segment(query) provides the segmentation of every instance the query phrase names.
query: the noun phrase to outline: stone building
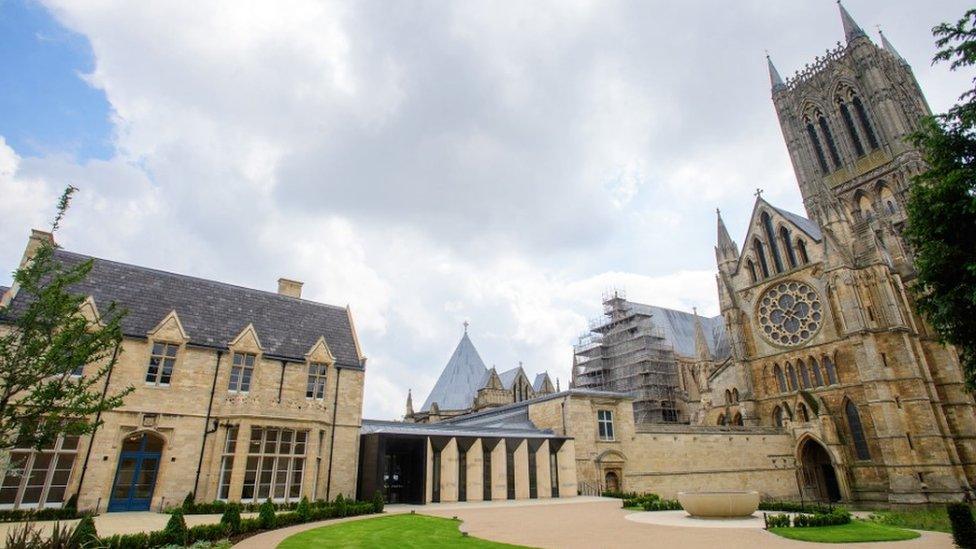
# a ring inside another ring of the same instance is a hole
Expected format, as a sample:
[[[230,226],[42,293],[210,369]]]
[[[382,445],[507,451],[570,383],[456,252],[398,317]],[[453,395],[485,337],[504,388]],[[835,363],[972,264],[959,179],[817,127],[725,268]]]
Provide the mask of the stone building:
[[[467,334],[468,325],[465,321],[463,335],[456,348],[420,410],[415,412],[413,408],[412,394],[408,392],[404,421],[420,423],[433,423],[448,418],[496,406],[517,402],[552,393],[556,391],[548,372],[537,373],[531,383],[520,362],[517,367],[498,373],[494,367],[487,368]]]
[[[769,61],[772,98],[809,218],[773,206],[758,193],[741,251],[719,215],[716,252],[720,304],[733,359],[711,376],[713,394],[732,391],[739,395],[734,404],[716,400],[704,423],[723,424],[733,408],[746,425],[780,427],[793,435],[804,496],[819,499],[911,503],[958,500],[970,493],[976,470],[976,418],[972,396],[966,391],[956,351],[937,343],[933,331],[916,312],[907,288],[914,276],[911,253],[902,236],[906,195],[912,177],[923,169],[921,154],[904,139],[930,111],[908,64],[882,35],[880,46],[872,42],[841,5],[840,10],[846,41],[785,82]]]
[[[41,451],[15,450],[12,456],[12,474],[7,474],[0,489],[0,508],[60,507],[72,494],[78,494],[79,508],[114,511],[156,509],[181,502],[188,493],[196,492],[198,501],[293,501],[305,496],[314,499],[355,494],[365,364],[349,309],[301,299],[301,283],[281,278],[277,294],[90,257],[57,248],[54,259],[68,266],[92,259],[93,267],[86,279],[69,289],[88,297],[82,312],[92,323],[113,302],[129,311],[122,323],[124,337],[117,363],[104,380],[110,393],[134,386],[121,408],[102,414],[103,423],[92,436],[66,436]],[[3,292],[0,321],[16,317],[26,299],[15,286]],[[33,232],[24,261],[50,233]],[[100,366],[92,363],[80,375]]]
[[[730,357],[723,317],[703,318],[691,313],[629,301],[618,290],[603,299],[604,316],[591,322],[590,331],[582,336],[574,347],[572,387],[633,394],[634,419],[638,424],[659,423],[690,423],[699,421],[700,410],[712,408],[710,399],[703,405],[700,400],[711,396],[706,389],[708,376]]]

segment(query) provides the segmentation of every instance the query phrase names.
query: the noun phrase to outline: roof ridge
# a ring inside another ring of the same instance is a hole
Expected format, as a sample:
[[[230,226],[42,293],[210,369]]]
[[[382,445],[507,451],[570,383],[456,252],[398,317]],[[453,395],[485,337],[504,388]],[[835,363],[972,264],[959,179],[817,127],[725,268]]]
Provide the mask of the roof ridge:
[[[273,291],[257,289],[194,275],[189,275],[166,270],[113,260],[72,251],[58,247],[55,253],[62,254],[67,254],[78,258],[89,259],[116,265],[120,265],[153,273],[188,279],[204,282],[230,288],[234,288],[264,294],[285,300],[295,301],[340,310],[345,310],[345,307],[335,305],[312,300],[283,295]]]

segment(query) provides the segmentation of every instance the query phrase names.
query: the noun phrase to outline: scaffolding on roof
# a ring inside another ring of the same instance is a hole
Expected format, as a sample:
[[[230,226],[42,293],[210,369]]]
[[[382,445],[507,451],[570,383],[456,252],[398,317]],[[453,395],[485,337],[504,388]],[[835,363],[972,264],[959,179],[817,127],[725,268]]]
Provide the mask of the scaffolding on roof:
[[[686,422],[687,418],[680,417],[677,401],[680,396],[677,356],[661,330],[655,326],[652,315],[637,309],[618,291],[603,296],[604,315],[590,322],[590,332],[582,335],[574,347],[575,365],[574,378],[576,387],[631,393],[635,396],[634,411],[636,424]]]

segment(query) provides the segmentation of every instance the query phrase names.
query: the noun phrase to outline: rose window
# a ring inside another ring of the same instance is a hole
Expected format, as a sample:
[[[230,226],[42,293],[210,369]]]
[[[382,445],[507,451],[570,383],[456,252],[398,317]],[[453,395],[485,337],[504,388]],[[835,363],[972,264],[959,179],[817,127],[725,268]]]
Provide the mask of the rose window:
[[[816,291],[807,284],[796,281],[786,281],[775,285],[768,289],[759,300],[757,316],[761,331],[768,340],[781,346],[795,346],[810,340],[818,331],[822,324],[822,303]]]

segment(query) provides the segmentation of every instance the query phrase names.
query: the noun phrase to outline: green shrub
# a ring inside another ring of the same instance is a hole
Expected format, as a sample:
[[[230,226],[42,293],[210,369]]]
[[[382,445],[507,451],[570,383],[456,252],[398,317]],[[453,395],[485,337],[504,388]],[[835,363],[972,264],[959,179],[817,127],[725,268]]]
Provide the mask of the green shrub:
[[[184,512],[191,510],[194,506],[194,498],[195,500],[194,492],[190,491],[184,499],[181,506]]]
[[[250,533],[255,532],[261,529],[261,521],[257,518],[242,518],[241,523],[239,529],[237,533],[242,534],[246,534]]]
[[[186,543],[194,543],[200,541],[216,541],[226,538],[229,534],[229,528],[226,524],[221,523],[217,524],[209,524],[197,525],[187,530]]]
[[[308,501],[307,497],[303,496],[296,508],[295,512],[302,520],[302,522],[308,521],[310,515],[311,507]]]
[[[187,528],[182,511],[175,511],[170,517],[163,531],[163,539],[168,543],[181,544],[185,545],[187,538]]]
[[[614,498],[619,499],[635,499],[640,496],[635,492],[612,491],[606,490],[601,493],[602,497]]]
[[[758,509],[764,511],[780,511],[794,513],[830,513],[834,508],[833,506],[814,503],[804,503],[784,501],[761,501],[759,505]]]
[[[77,510],[77,506],[78,494],[76,493],[71,496],[68,499],[65,503],[63,507],[65,509],[70,509]]]
[[[657,511],[676,510],[680,510],[683,508],[677,500],[669,500],[653,499],[644,501],[641,505],[644,511]]]
[[[767,529],[779,527],[790,527],[791,523],[790,516],[785,514],[768,515],[764,512],[764,518]]]
[[[57,520],[68,520],[78,518],[79,515],[76,508],[48,508],[40,510],[29,509],[7,510],[0,511],[0,522],[27,522]]]
[[[92,516],[87,515],[83,517],[75,528],[72,539],[73,543],[76,547],[96,547],[100,544],[96,528]]]
[[[285,512],[277,514],[275,520],[275,527],[279,528],[307,522],[296,510],[292,512]]]
[[[382,513],[384,509],[384,500],[382,492],[379,490],[375,490],[372,501],[373,509],[373,513]]]
[[[638,495],[632,494],[628,494],[629,497],[624,499],[622,505],[624,508],[633,507],[642,507],[645,502],[660,500],[660,496],[654,493],[647,493]]]
[[[258,520],[261,528],[264,529],[273,529],[275,526],[275,512],[273,503],[269,498],[266,502],[262,504],[259,510]]]
[[[346,501],[341,493],[336,496],[334,503],[335,511],[336,512],[335,516],[339,517],[343,517],[347,516],[347,506]]]
[[[230,533],[237,533],[241,527],[241,518],[240,507],[234,503],[226,506],[222,516],[221,515],[220,523],[226,525]]]
[[[971,549],[976,548],[976,526],[971,509],[967,504],[961,503],[952,503],[947,506],[947,513],[951,523],[953,540],[957,547],[964,549]]]

